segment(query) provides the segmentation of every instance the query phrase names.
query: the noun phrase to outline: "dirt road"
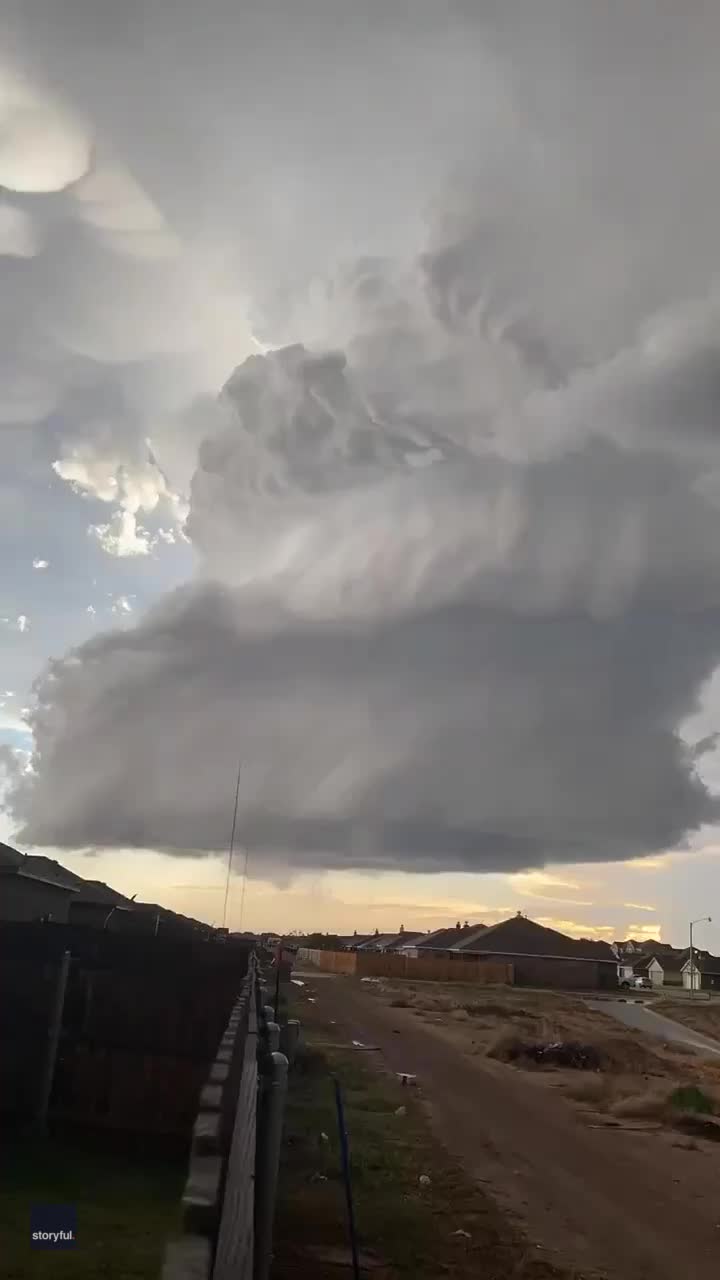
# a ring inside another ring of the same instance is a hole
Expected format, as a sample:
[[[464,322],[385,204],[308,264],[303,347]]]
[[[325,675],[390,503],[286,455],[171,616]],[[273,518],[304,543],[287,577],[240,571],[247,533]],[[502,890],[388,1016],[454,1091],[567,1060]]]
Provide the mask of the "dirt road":
[[[447,1042],[436,1028],[420,1022],[409,1010],[386,1006],[352,979],[334,978],[310,983],[317,1005],[357,1040],[378,1045],[386,1064],[394,1071],[416,1073],[440,1139],[508,1211],[516,1215],[530,1240],[543,1246],[557,1260],[586,1274],[605,1274],[613,1280],[677,1280],[677,1276],[716,1280],[720,1270],[720,1154],[715,1148],[684,1149],[666,1135],[590,1127],[587,1119],[533,1076],[479,1056],[471,1057]]]

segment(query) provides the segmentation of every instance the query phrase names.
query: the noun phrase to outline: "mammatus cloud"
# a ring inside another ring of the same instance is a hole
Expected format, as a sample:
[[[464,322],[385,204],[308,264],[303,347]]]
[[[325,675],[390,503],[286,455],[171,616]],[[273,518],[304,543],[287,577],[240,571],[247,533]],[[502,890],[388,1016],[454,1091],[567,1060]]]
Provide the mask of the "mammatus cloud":
[[[678,733],[720,660],[720,468],[715,423],[720,353],[716,237],[719,196],[713,127],[720,16],[698,2],[662,27],[668,45],[647,38],[660,20],[652,3],[599,15],[559,0],[542,7],[457,4],[445,37],[427,4],[414,5],[412,32],[396,6],[355,7],[347,45],[329,42],[325,0],[319,0],[299,36],[288,4],[273,3],[229,41],[225,6],[218,27],[181,8],[170,76],[161,2],[147,22],[128,116],[126,63],[104,24],[80,3],[84,41],[62,41],[50,5],[36,0],[17,35],[54,82],[72,83],[81,116],[95,122],[94,166],[69,191],[72,232],[48,223],[65,256],[46,329],[63,353],[25,360],[13,411],[31,420],[47,397],[76,412],[55,470],[79,491],[113,504],[93,535],[114,554],[142,553],[145,513],[190,493],[185,533],[198,553],[197,578],[122,630],[101,635],[52,665],[37,687],[34,773],[14,793],[26,840],[70,846],[115,845],[198,852],[226,847],[238,757],[243,839],[263,855],[258,865],[517,870],[566,861],[625,859],[680,845],[719,811],[696,766],[712,743],[687,744]],[[116,369],[102,420],[97,369]],[[219,403],[197,400],[221,368]],[[251,328],[271,351],[251,357]],[[280,87],[271,103],[265,90],[271,66]]]

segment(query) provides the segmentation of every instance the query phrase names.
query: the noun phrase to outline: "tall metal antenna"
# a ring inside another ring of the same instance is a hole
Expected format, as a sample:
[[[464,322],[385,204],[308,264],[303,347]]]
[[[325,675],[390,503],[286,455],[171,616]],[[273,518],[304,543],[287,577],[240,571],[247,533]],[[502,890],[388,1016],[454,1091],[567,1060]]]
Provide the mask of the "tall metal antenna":
[[[223,928],[226,927],[227,908],[232,864],[239,797],[240,782],[241,774],[241,760],[238,767],[233,816],[229,847],[228,856],[227,872],[223,911]]]

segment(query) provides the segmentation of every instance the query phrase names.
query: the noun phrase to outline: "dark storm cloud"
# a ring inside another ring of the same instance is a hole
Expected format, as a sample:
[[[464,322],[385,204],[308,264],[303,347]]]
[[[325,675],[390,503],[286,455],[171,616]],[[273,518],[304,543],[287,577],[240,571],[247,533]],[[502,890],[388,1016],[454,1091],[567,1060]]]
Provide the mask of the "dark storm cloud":
[[[241,836],[272,863],[292,855],[293,865],[397,865],[428,869],[509,870],[560,860],[623,858],[674,844],[717,811],[694,771],[692,753],[673,732],[678,710],[688,706],[717,659],[718,610],[699,620],[648,610],[598,624],[576,612],[524,619],[472,604],[437,608],[427,615],[361,627],[312,625],[257,612],[251,630],[243,623],[244,601],[217,587],[192,589],[150,615],[135,631],[92,641],[66,663],[56,664],[41,691],[35,726],[39,777],[31,783],[29,835],[40,843],[147,845],[188,852],[222,848],[226,841],[234,767],[241,756]]]

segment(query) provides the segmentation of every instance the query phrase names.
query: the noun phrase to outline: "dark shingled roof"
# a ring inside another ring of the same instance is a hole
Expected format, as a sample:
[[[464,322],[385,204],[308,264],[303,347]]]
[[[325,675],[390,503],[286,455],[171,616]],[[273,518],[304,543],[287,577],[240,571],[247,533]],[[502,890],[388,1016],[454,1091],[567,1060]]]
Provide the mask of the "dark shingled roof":
[[[636,958],[630,957],[628,963],[632,963],[633,972],[646,973],[653,959],[661,966],[664,972],[670,972],[679,973],[689,954],[689,950],[674,952],[658,951],[651,951],[647,954]]]
[[[75,894],[75,901],[122,907],[132,905],[129,899],[102,882],[85,879],[60,864],[55,860],[42,855],[24,855],[10,846],[0,843],[0,873],[15,874],[58,886]]]
[[[617,965],[617,960],[608,943],[594,940],[574,939],[555,930],[544,927],[520,914],[483,930],[473,931],[452,949],[470,953],[483,954],[487,953],[515,955],[541,956],[602,961]]]
[[[475,933],[486,926],[479,924],[471,926],[466,925],[459,928],[455,926],[445,929],[437,930],[421,939],[417,944],[418,950],[446,950],[452,948],[465,937],[469,937],[471,932]]]

